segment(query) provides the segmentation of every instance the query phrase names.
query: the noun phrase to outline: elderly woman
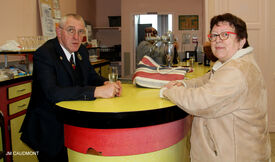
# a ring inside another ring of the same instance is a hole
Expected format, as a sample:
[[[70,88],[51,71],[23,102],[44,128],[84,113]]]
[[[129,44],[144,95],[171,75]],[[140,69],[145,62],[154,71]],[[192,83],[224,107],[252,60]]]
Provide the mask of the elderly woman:
[[[167,98],[177,105],[182,109],[190,114],[194,115],[194,119],[192,124],[191,141],[191,156],[192,162],[269,162],[271,155],[271,150],[267,116],[267,93],[261,70],[254,59],[253,48],[249,46],[247,39],[247,31],[245,22],[239,18],[229,13],[216,16],[211,19],[210,34],[208,35],[213,53],[219,60],[213,65],[213,69],[210,72],[199,78],[185,81],[181,83],[177,82],[171,82],[161,89],[160,95]]]

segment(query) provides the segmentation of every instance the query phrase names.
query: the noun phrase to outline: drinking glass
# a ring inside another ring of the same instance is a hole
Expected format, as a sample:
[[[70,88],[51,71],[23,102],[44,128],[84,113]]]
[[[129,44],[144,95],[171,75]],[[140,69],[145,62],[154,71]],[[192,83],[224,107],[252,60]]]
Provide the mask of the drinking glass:
[[[26,50],[27,48],[27,42],[26,37],[22,36],[19,36],[18,39],[18,41],[21,47],[21,50]]]
[[[112,82],[116,82],[118,79],[118,68],[115,66],[110,66],[109,71],[108,78],[109,76],[109,81]]]
[[[190,57],[190,66],[193,67],[195,62],[195,56],[192,54]]]
[[[174,45],[171,43],[167,43],[167,48],[166,46],[167,50],[165,54],[166,58],[166,62],[168,67],[172,67],[174,55]]]

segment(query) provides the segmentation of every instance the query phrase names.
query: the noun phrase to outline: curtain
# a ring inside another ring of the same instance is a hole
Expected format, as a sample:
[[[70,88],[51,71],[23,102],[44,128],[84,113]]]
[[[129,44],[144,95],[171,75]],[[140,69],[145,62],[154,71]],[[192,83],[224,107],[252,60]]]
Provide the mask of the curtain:
[[[161,36],[166,33],[168,32],[168,15],[158,15],[158,22],[157,20],[158,24],[158,35]]]

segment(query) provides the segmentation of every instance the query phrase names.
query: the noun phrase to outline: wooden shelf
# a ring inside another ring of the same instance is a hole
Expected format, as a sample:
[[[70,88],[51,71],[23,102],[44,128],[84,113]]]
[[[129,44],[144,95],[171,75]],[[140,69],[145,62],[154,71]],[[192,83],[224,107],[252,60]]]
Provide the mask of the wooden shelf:
[[[0,51],[0,55],[13,54],[34,54],[35,50],[24,50],[20,51]]]
[[[95,27],[92,29],[97,30],[117,30],[121,31],[121,27]]]

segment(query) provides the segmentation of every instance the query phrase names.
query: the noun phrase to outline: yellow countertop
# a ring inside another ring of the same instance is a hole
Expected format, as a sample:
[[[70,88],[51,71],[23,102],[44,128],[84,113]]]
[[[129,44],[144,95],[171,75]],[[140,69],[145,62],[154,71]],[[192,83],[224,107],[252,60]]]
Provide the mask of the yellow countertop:
[[[193,68],[193,72],[187,73],[186,74],[185,79],[189,79],[196,78],[205,74],[210,70],[211,70],[212,67],[210,66],[198,65],[198,63],[195,63],[193,67],[191,68]]]
[[[153,89],[136,87],[135,85],[129,84],[122,84],[123,89],[120,97],[117,97],[109,99],[97,99],[93,101],[64,101],[56,104],[58,106],[69,109],[81,111],[92,112],[125,112],[140,111],[157,109],[169,107],[175,105],[168,100],[160,98],[159,95],[159,89]]]

